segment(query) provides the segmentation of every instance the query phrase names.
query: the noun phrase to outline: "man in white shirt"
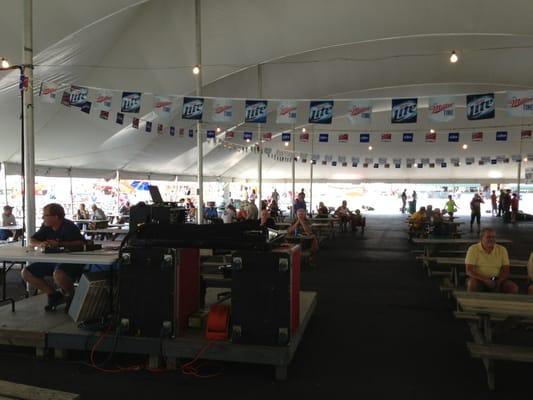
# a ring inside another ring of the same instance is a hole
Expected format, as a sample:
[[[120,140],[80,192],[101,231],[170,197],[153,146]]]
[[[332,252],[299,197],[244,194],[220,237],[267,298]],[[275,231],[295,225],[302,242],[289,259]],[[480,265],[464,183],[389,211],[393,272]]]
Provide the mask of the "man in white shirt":
[[[12,211],[13,207],[7,205],[3,207],[2,221],[2,225],[3,227],[12,226],[16,225],[16,221],[15,217],[12,213]],[[14,235],[12,230],[4,229],[0,229],[0,240],[6,240],[10,237]]]

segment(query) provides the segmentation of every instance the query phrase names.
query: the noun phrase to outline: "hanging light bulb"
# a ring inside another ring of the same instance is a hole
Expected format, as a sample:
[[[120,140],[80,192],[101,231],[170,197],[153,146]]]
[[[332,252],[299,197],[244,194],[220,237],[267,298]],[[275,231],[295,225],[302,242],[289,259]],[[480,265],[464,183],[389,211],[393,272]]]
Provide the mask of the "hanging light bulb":
[[[373,149],[373,148],[370,144],[368,147],[369,152],[370,151],[374,150]]]
[[[200,72],[200,67],[197,65],[195,65],[192,70],[192,71],[194,75],[198,75]]]
[[[430,129],[430,133],[435,133],[435,131],[432,127],[432,129]]]
[[[250,139],[246,139],[246,142],[249,143],[250,141]]]
[[[462,147],[463,151],[464,150],[468,149],[468,145],[467,144],[463,144]]]
[[[303,134],[304,133],[306,132],[306,128],[304,126],[302,129]]]
[[[10,65],[8,61],[4,58],[1,58],[1,68],[6,69],[10,67]]]
[[[523,160],[525,162],[529,161],[528,160],[528,157],[524,157]]]
[[[217,127],[216,130],[217,133],[220,133],[221,132],[221,128],[219,127]]]
[[[452,63],[456,63],[458,61],[458,57],[455,51],[456,50],[453,50],[450,57],[450,62]]]
[[[289,146],[289,142],[284,142],[285,147],[288,147]]]

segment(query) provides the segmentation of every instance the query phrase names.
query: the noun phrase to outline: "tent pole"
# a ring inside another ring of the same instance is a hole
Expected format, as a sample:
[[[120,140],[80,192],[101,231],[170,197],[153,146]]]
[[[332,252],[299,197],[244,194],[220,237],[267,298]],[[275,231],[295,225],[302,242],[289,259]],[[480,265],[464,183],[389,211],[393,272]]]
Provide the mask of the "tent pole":
[[[7,180],[6,163],[4,162],[2,162],[1,166],[2,172],[2,176],[4,187],[5,205],[8,205],[8,193]]]
[[[310,210],[309,208],[309,213],[312,217],[313,209],[313,177],[314,167],[312,159],[314,151],[314,138],[315,134],[314,125],[311,134],[311,150],[310,171],[310,197],[309,204]]]
[[[70,194],[70,201],[71,211],[71,215],[75,216],[74,205],[73,187],[72,174],[72,168],[69,168],[68,171],[69,178]]]
[[[204,212],[203,183],[203,144],[200,121],[198,120],[196,124],[198,157],[197,164],[198,169],[197,173],[198,191],[197,218],[197,223],[202,225]],[[195,0],[195,16],[196,24],[195,22],[196,32],[196,64],[199,68],[199,72],[196,76],[196,96],[201,96],[202,92],[202,63],[201,28],[201,0]]]
[[[35,164],[34,141],[34,125],[33,102],[33,21],[32,8],[33,4],[32,0],[24,0],[24,32],[23,55],[23,60],[25,76],[29,82],[24,97],[24,111],[23,109],[25,131],[24,132],[24,168],[25,174],[24,179],[25,191],[24,195],[25,203],[25,226],[27,238],[30,238],[35,232],[36,215],[35,204]]]
[[[258,161],[258,200],[259,198],[258,208],[261,212],[262,200],[263,196],[262,195],[262,152],[263,150],[262,145],[262,141],[261,124],[258,123],[258,150],[259,154]],[[258,98],[261,99],[262,97],[262,65],[258,64],[257,68]]]
[[[118,170],[116,170],[116,184],[117,202],[117,210],[116,214],[119,215],[120,213],[120,171]],[[117,217],[117,221],[119,221],[121,217]]]
[[[520,145],[519,149],[520,159],[518,163],[517,174],[517,194],[519,202],[520,200],[520,194],[521,186],[520,188],[521,182],[521,168],[523,160],[523,156],[522,153],[523,149],[522,147],[523,143],[522,136],[522,132],[520,135]]]
[[[294,129],[291,135],[292,147],[292,155],[291,159],[292,159],[291,163],[292,171],[292,193],[293,199],[292,197],[291,212],[291,217],[294,218],[296,217],[296,214],[294,210],[294,201],[296,200],[295,187],[295,133]]]

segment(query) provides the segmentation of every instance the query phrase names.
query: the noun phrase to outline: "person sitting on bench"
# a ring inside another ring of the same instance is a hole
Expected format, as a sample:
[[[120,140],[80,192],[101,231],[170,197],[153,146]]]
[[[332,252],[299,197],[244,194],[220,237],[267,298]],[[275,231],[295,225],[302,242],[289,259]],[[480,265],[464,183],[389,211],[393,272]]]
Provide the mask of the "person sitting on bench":
[[[64,302],[68,304],[74,293],[73,281],[78,280],[84,271],[85,265],[81,264],[66,264],[37,262],[22,269],[22,279],[48,296],[48,301],[45,311],[51,311],[55,310],[56,306]],[[84,242],[79,229],[72,221],[65,219],[65,212],[62,206],[55,203],[47,204],[43,209],[43,223],[39,230],[33,235],[30,241],[30,245],[43,249],[47,248],[70,247],[82,246]],[[43,279],[47,276],[53,276],[54,281],[61,290],[56,290]]]
[[[480,236],[480,242],[469,247],[465,260],[467,280],[467,292],[484,291],[509,293],[518,294],[518,287],[515,283],[508,279],[510,271],[510,264],[507,250],[503,246],[496,244],[496,233],[494,229],[490,228],[482,228]]]
[[[357,227],[361,227],[361,231],[364,232],[366,224],[366,219],[361,213],[359,209],[356,209],[354,214],[351,215],[351,225],[352,231],[356,231]]]
[[[306,215],[306,209],[300,208],[297,212],[297,217],[295,221],[290,226],[287,231],[289,235],[300,236],[306,236],[312,238],[311,247],[311,254],[310,261],[313,265],[315,260],[315,255],[318,250],[319,245],[316,237],[313,232],[309,221]]]

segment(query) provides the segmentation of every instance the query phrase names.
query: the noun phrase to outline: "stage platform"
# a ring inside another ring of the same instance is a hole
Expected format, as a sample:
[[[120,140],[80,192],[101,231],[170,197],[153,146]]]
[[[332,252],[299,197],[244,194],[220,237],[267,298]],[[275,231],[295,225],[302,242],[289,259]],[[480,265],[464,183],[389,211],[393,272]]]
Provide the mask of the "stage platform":
[[[147,355],[151,366],[157,366],[159,360],[167,359],[167,365],[175,365],[176,359],[193,359],[207,346],[200,359],[271,365],[275,366],[275,378],[284,381],[287,377],[287,369],[295,353],[317,305],[317,293],[302,291],[300,297],[300,326],[288,346],[267,346],[234,344],[228,341],[207,342],[204,337],[204,330],[196,329],[188,329],[176,338],[166,339],[143,337],[121,336],[116,337],[112,333],[102,339],[98,346],[98,351],[110,353],[113,349],[117,353]],[[39,357],[52,349],[57,356],[64,357],[64,353],[69,350],[81,350],[90,351],[99,339],[100,334],[79,329],[74,321],[60,308],[52,313],[43,311],[46,300],[45,295],[38,295],[17,302],[16,312],[12,312],[10,307],[0,307],[0,344],[12,346],[33,347]]]

